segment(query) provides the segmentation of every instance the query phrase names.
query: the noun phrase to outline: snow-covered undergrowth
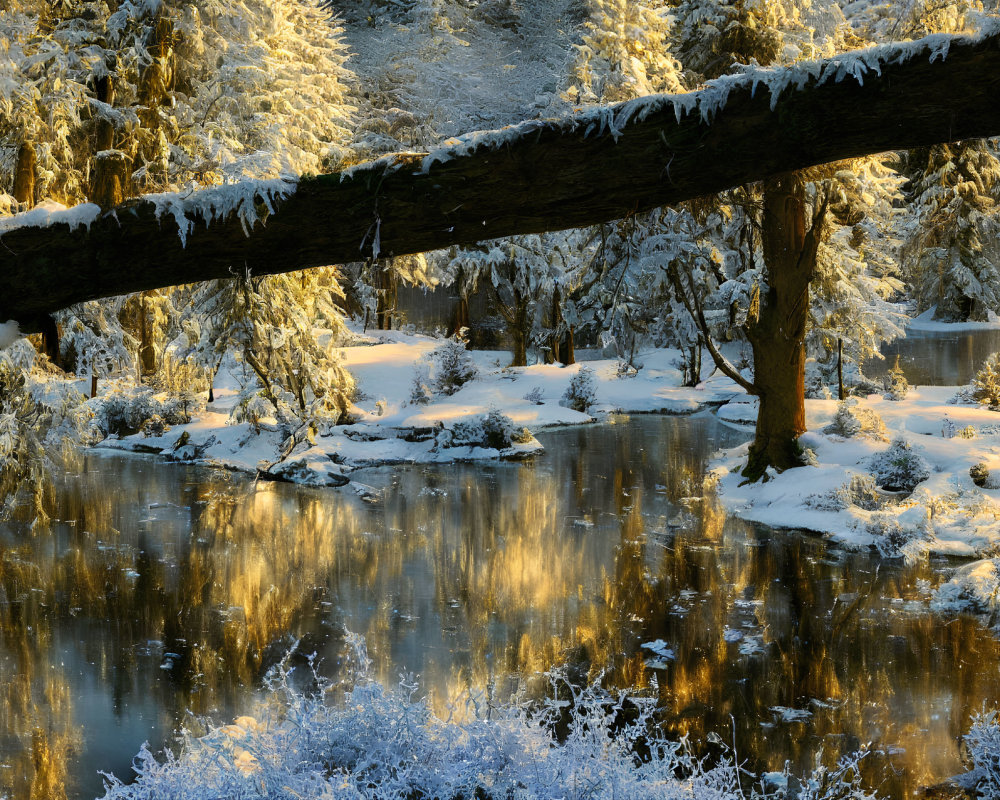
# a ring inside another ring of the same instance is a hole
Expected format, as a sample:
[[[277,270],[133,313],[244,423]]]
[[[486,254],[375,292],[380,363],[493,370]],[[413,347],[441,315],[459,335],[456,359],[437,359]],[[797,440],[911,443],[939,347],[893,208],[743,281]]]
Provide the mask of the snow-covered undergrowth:
[[[358,389],[350,425],[321,425],[292,445],[261,402],[262,415],[233,414],[254,380],[252,372],[232,358],[226,360],[215,382],[214,401],[206,406],[188,408],[192,422],[116,437],[110,427],[100,446],[161,454],[166,458],[252,472],[264,471],[274,477],[312,485],[343,485],[353,470],[377,465],[526,457],[542,449],[532,434],[546,427],[586,423],[614,411],[689,413],[734,397],[739,391],[730,380],[716,376],[695,388],[682,387],[682,373],[674,364],[680,354],[673,350],[654,350],[642,357],[644,366],[634,377],[621,377],[617,359],[598,360],[568,367],[540,364],[522,368],[506,368],[511,355],[505,351],[469,351],[470,368],[460,381],[440,380],[441,358],[432,354],[448,349],[443,339],[394,331],[356,337],[356,345],[339,349],[341,362],[356,378]],[[586,395],[587,403],[574,403],[565,399],[572,385],[578,386],[571,399]],[[154,397],[142,401],[151,408]]]
[[[883,556],[919,559],[931,553],[979,559],[956,568],[936,592],[931,607],[950,617],[966,610],[981,615],[992,625],[1000,625],[1000,476],[1000,412],[983,405],[960,402],[973,396],[973,387],[912,387],[901,401],[877,394],[842,405],[833,400],[806,400],[808,432],[799,442],[815,456],[814,465],[770,475],[767,482],[743,485],[739,472],[746,459],[748,445],[720,454],[710,479],[717,479],[719,495],[725,506],[738,516],[778,527],[794,527],[820,532],[848,547],[875,547]],[[723,406],[719,416],[741,417]]]
[[[739,516],[779,527],[793,526],[823,533],[848,546],[876,546],[884,555],[917,558],[933,553],[970,557],[993,553],[1000,545],[1000,490],[993,488],[993,474],[1000,474],[1000,413],[980,405],[953,403],[956,387],[912,387],[902,401],[874,395],[840,406],[836,400],[806,400],[808,431],[799,442],[815,455],[815,465],[771,475],[766,482],[743,486],[739,471],[745,462],[748,444],[722,454],[715,472],[722,501]],[[985,476],[978,486],[969,470],[979,465]]]
[[[1000,797],[1000,723],[997,709],[973,715],[972,724],[969,732],[964,738],[969,767],[969,771],[958,780],[961,785],[985,800],[995,800]]]
[[[158,759],[144,746],[134,761],[135,782],[126,786],[116,777],[106,776],[107,800],[161,800],[165,798],[343,798],[381,800],[412,798],[481,800],[641,798],[716,800],[763,800],[784,795],[790,775],[772,772],[758,780],[743,770],[727,751],[712,762],[695,757],[686,741],[670,741],[654,725],[655,699],[607,692],[597,686],[573,687],[560,674],[550,674],[547,701],[495,704],[474,696],[448,720],[435,716],[418,696],[416,686],[403,681],[397,690],[387,690],[369,677],[362,642],[354,638],[355,650],[361,657],[361,668],[348,689],[319,681],[318,691],[302,692],[292,686],[288,671],[271,673],[267,700],[256,715],[237,718],[231,725],[212,725],[202,735],[182,734],[180,752]],[[802,780],[803,797],[812,800],[874,800],[861,784],[857,756],[850,756],[833,769],[820,768]]]

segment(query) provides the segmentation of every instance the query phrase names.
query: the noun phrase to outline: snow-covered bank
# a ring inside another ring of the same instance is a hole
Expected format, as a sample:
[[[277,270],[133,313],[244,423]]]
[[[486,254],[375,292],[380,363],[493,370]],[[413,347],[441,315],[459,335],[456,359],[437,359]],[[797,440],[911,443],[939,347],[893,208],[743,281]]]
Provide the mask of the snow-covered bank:
[[[542,364],[521,368],[506,367],[511,357],[507,351],[469,351],[477,373],[452,394],[429,392],[424,403],[413,401],[414,383],[433,352],[445,343],[441,339],[389,330],[359,339],[357,345],[340,349],[341,361],[358,382],[352,424],[302,431],[293,444],[270,418],[234,424],[230,413],[238,401],[240,386],[252,381],[252,374],[236,361],[227,361],[216,381],[213,401],[187,424],[101,441],[98,446],[160,455],[173,460],[217,466],[305,484],[334,486],[346,484],[352,470],[379,465],[526,457],[543,449],[532,434],[547,427],[588,423],[614,412],[692,413],[709,405],[722,403],[743,392],[728,379],[717,374],[695,388],[681,386],[682,373],[674,364],[680,354],[674,350],[656,350],[643,355],[638,373],[626,378],[616,359],[602,359],[566,367]],[[592,376],[593,394],[585,411],[571,409],[564,398],[572,381],[582,374]]]
[[[910,320],[907,324],[907,330],[923,332],[940,332],[955,333],[982,330],[1000,330],[1000,318],[989,311],[989,319],[985,321],[945,322],[933,319],[938,307],[934,306]]]
[[[982,559],[960,566],[935,595],[934,608],[951,616],[964,610],[986,615],[995,625],[1000,604],[1000,559],[993,558],[1000,548],[1000,413],[984,406],[953,403],[957,387],[913,387],[902,401],[874,395],[850,403],[846,415],[835,400],[806,400],[808,432],[799,441],[815,455],[815,465],[770,475],[765,483],[744,484],[738,472],[746,460],[748,444],[720,454],[713,473],[723,505],[738,516],[777,527],[813,530],[849,547],[875,547],[885,556],[913,559],[933,554]],[[752,405],[733,403],[720,409],[721,418],[752,419]]]
[[[992,473],[1000,471],[1000,413],[978,405],[950,404],[957,387],[914,387],[903,400],[895,401],[873,394],[853,404],[851,416],[863,420],[870,411],[882,419],[884,429],[850,433],[834,423],[839,408],[836,400],[806,400],[808,432],[799,441],[815,455],[815,465],[771,475],[767,482],[744,485],[739,472],[746,459],[748,444],[727,452],[720,458],[715,472],[721,497],[726,506],[739,516],[777,527],[796,527],[824,533],[847,546],[877,546],[884,554],[916,557],[928,553],[973,557],[1000,546],[1000,488],[989,478],[984,486],[975,485],[969,469],[979,463]],[[903,485],[893,486],[886,470],[900,469]],[[719,416],[731,416],[731,409],[723,406]],[[908,447],[892,444],[897,440],[903,440]]]

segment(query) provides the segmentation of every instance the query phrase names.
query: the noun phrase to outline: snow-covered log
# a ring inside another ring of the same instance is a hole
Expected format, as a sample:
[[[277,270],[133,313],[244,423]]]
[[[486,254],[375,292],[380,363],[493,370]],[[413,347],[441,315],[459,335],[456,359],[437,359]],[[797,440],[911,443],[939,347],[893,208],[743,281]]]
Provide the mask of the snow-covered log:
[[[423,251],[503,236],[593,224],[817,164],[884,151],[1000,134],[1000,31],[974,39],[936,35],[914,43],[884,46],[785,69],[755,70],[719,79],[697,93],[646,98],[580,112],[568,118],[527,122],[499,131],[476,133],[450,141],[431,154],[402,154],[363,164],[342,173],[303,178],[295,185],[247,184],[183,196],[160,196],[133,201],[104,214],[66,212],[77,225],[61,222],[58,212],[20,226],[16,217],[0,221],[0,318],[21,320],[22,329],[37,329],[45,314],[80,300],[226,276],[233,271],[260,274]]]

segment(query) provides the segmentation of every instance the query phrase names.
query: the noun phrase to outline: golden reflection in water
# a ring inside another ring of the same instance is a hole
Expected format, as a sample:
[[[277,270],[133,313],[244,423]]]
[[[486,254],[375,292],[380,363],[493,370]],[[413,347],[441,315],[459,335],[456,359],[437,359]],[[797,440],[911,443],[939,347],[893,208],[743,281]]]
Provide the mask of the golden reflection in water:
[[[373,507],[350,496],[126,461],[112,493],[100,464],[67,483],[53,530],[2,550],[0,568],[3,687],[0,711],[5,736],[0,789],[18,800],[73,782],[75,754],[81,746],[67,673],[53,668],[57,631],[101,687],[110,686],[114,709],[123,721],[148,702],[164,743],[185,711],[234,715],[263,674],[297,640],[302,653],[319,652],[332,672],[340,655],[340,624],[365,635],[378,679],[392,685],[404,669],[421,672],[422,689],[440,714],[469,693],[504,699],[517,684],[561,664],[578,680],[601,680],[610,687],[651,688],[655,677],[665,728],[703,740],[714,731],[728,741],[735,723],[741,754],[760,770],[808,766],[821,743],[828,761],[871,738],[904,749],[888,759],[907,774],[888,787],[898,796],[955,770],[955,739],[967,728],[966,712],[997,693],[998,644],[974,620],[942,621],[904,606],[922,598],[915,581],[933,576],[927,567],[877,569],[867,554],[833,554],[815,538],[761,531],[731,520],[697,484],[714,441],[698,421],[650,420],[603,430],[565,432],[546,458],[522,465],[400,469]],[[662,637],[677,659],[652,668],[642,644]],[[811,710],[810,723],[781,723],[770,710],[775,705]],[[869,772],[882,777],[886,763],[872,760]],[[755,637],[757,652],[739,650]]]

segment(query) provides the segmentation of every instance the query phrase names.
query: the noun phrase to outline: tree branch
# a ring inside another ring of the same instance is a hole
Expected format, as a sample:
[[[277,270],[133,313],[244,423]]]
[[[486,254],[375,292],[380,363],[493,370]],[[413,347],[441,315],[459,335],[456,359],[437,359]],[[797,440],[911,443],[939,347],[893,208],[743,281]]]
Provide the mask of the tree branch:
[[[403,255],[504,236],[590,225],[822,163],[887,151],[1000,134],[1000,31],[977,41],[956,37],[943,59],[929,41],[886,49],[880,54],[879,73],[868,71],[860,84],[853,76],[806,81],[800,90],[794,77],[776,98],[749,77],[686,96],[679,112],[670,97],[658,96],[586,111],[561,119],[529,122],[501,131],[467,136],[432,153],[390,156],[337,174],[302,178],[297,191],[247,237],[235,213],[224,220],[197,219],[184,247],[172,217],[157,218],[155,204],[139,199],[72,231],[66,224],[8,230],[0,238],[0,320],[18,319],[26,330],[38,329],[41,316],[82,300],[228,276],[231,264],[246,265],[256,276],[365,259],[377,244],[380,256]],[[846,55],[825,65],[835,76]]]

